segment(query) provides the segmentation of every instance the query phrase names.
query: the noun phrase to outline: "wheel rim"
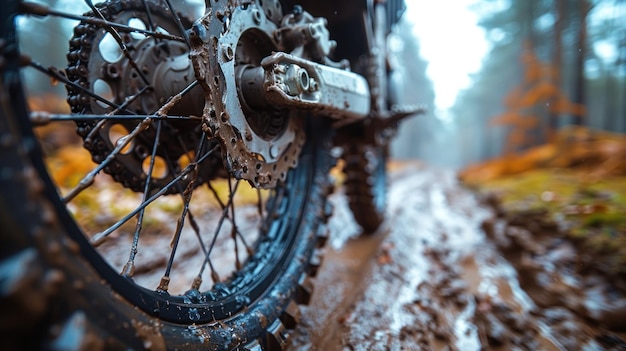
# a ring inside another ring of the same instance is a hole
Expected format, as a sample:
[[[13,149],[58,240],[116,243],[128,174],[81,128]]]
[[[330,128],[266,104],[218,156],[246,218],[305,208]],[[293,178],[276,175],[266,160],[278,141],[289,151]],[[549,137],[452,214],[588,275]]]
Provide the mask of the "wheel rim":
[[[97,250],[92,247],[88,238],[73,217],[80,217],[80,211],[69,212],[61,199],[55,202],[58,215],[66,225],[71,236],[80,243],[82,253],[100,274],[122,296],[146,312],[165,320],[183,323],[202,323],[228,318],[242,310],[264,294],[284,265],[292,259],[289,254],[295,244],[299,225],[294,219],[301,218],[303,206],[306,202],[308,188],[312,182],[310,161],[291,171],[285,183],[265,195],[257,191],[258,201],[258,223],[260,236],[254,245],[246,244],[237,229],[234,196],[228,195],[225,200],[215,194],[215,199],[222,214],[217,221],[220,228],[223,222],[230,221],[233,229],[230,230],[235,249],[236,271],[226,279],[216,278],[210,260],[202,265],[201,271],[207,271],[214,283],[208,288],[201,288],[197,281],[192,281],[188,289],[178,296],[169,293],[167,284],[162,277],[157,288],[149,289],[130,280],[128,276],[133,275],[133,269],[126,267],[111,268],[111,261],[105,260]],[[92,244],[113,236],[121,237],[124,224],[137,216],[143,217],[145,208],[152,205],[151,199],[167,186],[172,185],[162,193],[167,194],[182,178],[193,178],[169,196],[181,195],[182,209],[176,220],[181,223],[193,223],[191,200],[198,190],[194,184],[195,166],[212,159],[212,154],[219,152],[215,143],[203,136],[189,164],[178,172],[161,190],[144,190],[145,195],[141,196],[140,205],[119,220],[92,236]],[[128,134],[139,139],[143,123],[155,128],[157,136],[168,119],[145,118]],[[79,180],[78,185],[69,190],[60,188],[60,192],[68,203],[80,198],[84,190]],[[230,193],[237,193],[240,183],[229,178],[224,183]],[[214,243],[217,237],[228,230],[218,229],[207,241]],[[185,232],[176,230],[174,234],[175,241],[197,229]],[[153,174],[155,162],[151,162],[147,172],[148,185]],[[173,265],[168,262],[166,277],[169,282]],[[253,252],[245,257],[239,257],[237,251],[245,250]],[[30,67],[40,70],[41,66],[31,60]],[[211,189],[208,181],[207,192],[216,193],[217,189]],[[176,247],[168,254],[175,258]],[[155,160],[156,152],[152,151],[150,160]],[[133,192],[127,188],[120,187],[122,192]],[[211,256],[204,253],[209,249],[204,247],[203,257]],[[56,78],[53,73],[48,70],[47,75]],[[69,120],[77,117],[67,114]],[[300,189],[293,192],[287,189]],[[95,166],[98,171],[104,169]],[[117,151],[112,150],[109,156]]]

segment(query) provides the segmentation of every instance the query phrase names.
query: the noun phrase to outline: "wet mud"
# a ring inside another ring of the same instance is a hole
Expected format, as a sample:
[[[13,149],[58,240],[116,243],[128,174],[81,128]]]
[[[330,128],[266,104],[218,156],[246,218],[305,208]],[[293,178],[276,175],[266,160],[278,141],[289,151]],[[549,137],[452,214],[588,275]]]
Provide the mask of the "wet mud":
[[[380,232],[363,237],[350,216],[346,200],[340,190],[331,198],[336,210],[330,221],[331,238],[324,262],[316,278],[316,288],[310,304],[302,308],[302,320],[291,340],[288,350],[626,350],[624,327],[625,318],[623,281],[584,267],[585,258],[577,247],[554,233],[554,228],[528,219],[522,222],[530,226],[522,226],[503,215],[492,201],[481,199],[460,185],[452,172],[429,168],[419,164],[409,164],[395,170],[390,175],[387,220]]]
[[[323,262],[315,278],[315,289],[309,305],[301,307],[301,321],[289,341],[288,350],[617,350],[626,350],[626,283],[623,277],[605,274],[580,244],[572,241],[554,225],[528,212],[521,217],[507,214],[492,197],[482,198],[459,184],[454,173],[414,163],[394,166],[390,175],[386,221],[376,234],[362,235],[350,212],[345,194],[340,186],[330,199],[334,206],[334,213],[329,222],[330,235]],[[186,290],[197,273],[184,268],[203,258],[192,232],[182,235],[178,254],[182,259],[173,269],[179,279],[171,281],[170,292],[181,293]],[[143,265],[136,268],[137,282],[153,288],[160,282],[163,262],[158,261],[157,249],[168,245],[169,237],[155,236],[143,244]],[[109,262],[120,270],[127,259],[130,242],[121,242],[109,250]],[[253,218],[256,208],[243,206],[238,224],[254,228],[258,224],[246,218]],[[232,252],[227,240],[217,245],[226,252]],[[212,217],[209,213],[197,220],[209,223]],[[227,272],[234,263],[225,261],[223,268]]]

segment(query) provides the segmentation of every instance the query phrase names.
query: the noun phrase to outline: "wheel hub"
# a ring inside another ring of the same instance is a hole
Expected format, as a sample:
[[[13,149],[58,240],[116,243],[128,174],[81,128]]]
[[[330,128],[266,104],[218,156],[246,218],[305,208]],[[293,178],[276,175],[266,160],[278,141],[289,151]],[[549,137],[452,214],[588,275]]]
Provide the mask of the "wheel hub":
[[[242,84],[255,84],[254,80],[247,80],[244,73],[251,68],[259,67],[262,59],[278,49],[279,45],[273,38],[282,17],[282,12],[279,1],[264,1],[262,6],[260,2],[255,1],[248,4],[231,8],[226,1],[213,3],[209,12],[195,23],[190,33],[192,45],[191,58],[196,72],[196,76],[204,91],[206,99],[203,116],[205,129],[218,139],[223,149],[224,163],[229,171],[238,179],[245,179],[255,187],[266,188],[274,187],[277,181],[284,181],[288,170],[297,166],[298,158],[304,142],[304,132],[301,125],[301,119],[292,116],[298,112],[291,112],[270,107],[261,109],[251,107],[243,93]]]

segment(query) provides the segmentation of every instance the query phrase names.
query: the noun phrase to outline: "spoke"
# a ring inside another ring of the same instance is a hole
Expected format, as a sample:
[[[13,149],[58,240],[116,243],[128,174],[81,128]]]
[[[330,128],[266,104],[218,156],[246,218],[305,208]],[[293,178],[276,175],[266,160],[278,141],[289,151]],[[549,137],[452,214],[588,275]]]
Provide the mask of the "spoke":
[[[174,41],[185,42],[185,38],[155,31],[147,30],[109,21],[105,19],[86,16],[76,15],[51,9],[44,5],[37,3],[25,2],[21,4],[21,9],[23,13],[39,16],[55,16],[80,21],[86,23],[104,27],[112,28],[118,31],[127,33],[134,32],[160,39],[172,40]]]
[[[101,244],[107,236],[124,224],[133,217],[139,213],[139,212],[165,193],[182,179],[192,172],[194,168],[211,155],[219,147],[215,146],[211,150],[201,157],[197,161],[190,164],[176,177],[139,206],[106,230],[96,234],[90,239],[90,243],[95,246],[97,246]]]
[[[173,116],[169,115],[167,116],[145,115],[113,115],[108,113],[100,115],[94,114],[81,114],[77,115],[73,114],[55,114],[44,111],[34,111],[30,113],[31,123],[36,126],[41,126],[46,125],[51,122],[72,121],[88,121],[111,120],[140,120],[144,119],[161,120],[194,120],[201,121],[202,117],[192,116]]]
[[[128,277],[132,277],[135,269],[134,261],[138,250],[138,246],[139,238],[142,228],[145,211],[144,207],[139,212],[135,231],[128,261],[123,268],[121,275]],[[149,193],[153,170],[154,170],[155,160],[160,138],[162,125],[162,121],[158,121],[155,139],[153,146],[146,180],[144,188],[142,203],[146,202]]]
[[[257,209],[259,217],[259,218],[263,218],[263,204],[261,190],[258,188],[256,188],[257,196],[258,200],[257,205]]]
[[[180,32],[183,37],[188,48],[191,49],[190,41],[187,33],[181,21],[179,16],[175,12],[170,0],[165,0],[166,3],[177,25]]]
[[[161,280],[156,290],[167,292],[169,286],[171,270],[173,265],[175,254],[176,254],[182,231],[184,226],[184,222],[189,210],[189,206],[193,192],[194,185],[195,181],[195,177],[191,180],[187,186],[183,194],[184,202],[183,210],[177,222],[177,226],[175,234],[170,245],[172,249],[171,250],[169,259],[166,268],[164,275]]]
[[[155,119],[163,119],[168,117],[156,116],[134,115],[114,115],[122,110],[127,111],[125,108],[133,102],[150,88],[149,86],[144,86],[141,90],[132,96],[125,99],[124,103],[104,115],[91,115],[81,114],[77,115],[73,114],[51,114],[45,111],[34,111],[30,113],[30,121],[35,126],[43,126],[55,121],[78,121],[99,120],[97,124],[93,127],[89,133],[84,139],[85,142],[89,142],[95,134],[105,123],[109,119],[141,119],[149,117]],[[170,118],[174,119],[185,118],[180,116],[169,116]],[[134,113],[135,112],[129,111],[128,112]]]
[[[152,118],[144,118],[132,132],[118,140],[114,149],[96,168],[91,171],[80,181],[78,185],[74,188],[63,198],[63,202],[66,204],[87,188],[92,184],[97,174],[101,171],[132,141],[144,130],[146,130],[151,124],[153,120]],[[196,80],[185,89],[173,97],[154,114],[156,116],[166,117],[169,110],[177,104],[187,92],[191,90],[197,83]]]
[[[216,190],[210,182],[207,182],[207,186],[211,192],[218,203],[220,207],[221,211],[222,209],[223,211],[226,206],[223,202],[219,196],[219,195]]]
[[[150,8],[148,5],[148,4],[147,0],[142,0],[142,1],[145,11],[148,20],[148,24],[150,31],[154,32],[156,29],[152,16]]]
[[[155,32],[157,28],[154,23],[155,23],[152,16],[152,12],[149,5],[147,0],[142,0],[142,3],[144,7],[147,18],[148,24],[150,31]],[[154,37],[154,41],[156,45],[157,44],[161,41],[158,37]],[[185,42],[185,39],[181,37],[181,41]]]
[[[189,221],[192,228],[202,250],[204,257],[207,257],[208,253],[206,246],[204,243],[200,234],[200,229],[198,224],[196,221],[190,209],[188,212]],[[204,266],[198,275],[194,279],[191,286],[191,290],[199,290],[203,280],[202,278],[202,274],[204,270]],[[203,132],[200,138],[200,142],[198,148],[194,158],[197,160],[198,156],[202,154],[202,150],[204,147],[206,139],[207,141],[206,133]],[[211,276],[214,281],[218,281],[219,277],[217,274],[211,261],[208,261],[211,271]],[[183,141],[179,136],[177,139],[181,148],[188,154],[189,152]],[[171,162],[168,158],[168,164],[171,169],[173,169]],[[179,190],[183,196],[184,197],[183,193]]]
[[[95,168],[86,175],[79,183],[76,187],[69,191],[67,195],[63,198],[63,202],[66,204],[75,198],[79,194],[87,188],[92,185],[95,179],[96,175],[102,171],[129,143],[137,137],[137,135],[148,128],[152,122],[152,119],[146,118],[130,133],[117,141],[116,146],[110,154]]]
[[[197,275],[201,276],[207,264],[209,264],[211,271],[211,275],[214,282],[215,283],[219,282],[220,280],[219,276],[215,270],[210,259],[210,255],[215,246],[216,241],[224,221],[227,216],[230,205],[233,200],[235,194],[239,185],[239,180],[236,181],[234,188],[232,190],[227,203],[223,210],[217,226],[214,232],[212,240],[208,251],[206,255],[199,274]]]
[[[216,190],[209,181],[207,185],[209,189],[218,203],[221,210],[225,210],[226,206],[221,199],[218,194]],[[236,232],[243,244],[248,254],[248,255],[252,255],[253,251],[251,247],[248,244],[245,238],[241,232],[237,228]],[[263,211],[259,211],[259,217],[262,224],[264,219],[262,212]],[[227,218],[235,227],[234,219],[227,217]],[[258,207],[259,209],[262,208],[262,204],[259,202]],[[260,194],[259,188],[257,191]],[[261,201],[261,199],[258,200]]]
[[[224,210],[226,208],[226,204],[223,203],[216,190],[211,184],[212,183],[207,183],[207,185],[209,189],[212,193],[217,202],[220,207],[221,210]],[[250,256],[251,255],[253,251],[249,246],[246,241],[245,238],[239,230],[237,228],[237,234],[240,238],[246,249],[246,250]],[[264,216],[260,213],[259,217],[262,221]],[[229,217],[226,218],[234,224],[232,219]]]
[[[105,30],[112,36],[117,43],[123,54],[132,68],[136,70],[135,71],[141,79],[143,83],[150,86],[151,85],[149,81],[142,70],[138,66],[136,62],[130,53],[124,41],[117,30],[108,24],[107,26],[104,26]],[[99,9],[92,4],[94,3],[90,0],[84,0],[87,4],[98,17],[106,22],[106,19]]]
[[[172,104],[164,114],[162,110],[156,112],[155,115],[163,116],[167,114],[167,111],[172,108],[175,104],[179,102],[182,98],[184,96],[188,93],[195,87],[199,84],[198,80],[194,80],[194,81],[190,83],[187,87],[177,94],[173,96],[168,100],[164,106],[167,106],[168,104]]]
[[[245,238],[239,230],[237,229],[236,233],[244,246],[249,257],[250,256],[252,255],[254,251],[253,250],[248,244]]]
[[[200,228],[191,210],[189,208],[188,215],[190,224],[198,240],[204,255],[206,255],[207,251],[206,247],[203,242],[200,233]],[[193,161],[197,161],[199,156],[204,148],[207,140],[206,133],[203,132],[200,138],[200,142],[196,153]],[[189,152],[179,135],[177,139],[179,144],[187,155]],[[193,289],[196,283],[198,286],[194,288],[198,289],[203,279],[199,276],[194,280],[194,286],[192,286]],[[171,172],[175,171],[174,170],[173,164],[167,155],[166,156],[167,163]],[[180,185],[177,185],[179,193],[180,193],[184,200],[184,190],[180,189]]]
[[[90,131],[86,137],[84,138],[84,142],[87,143],[91,143],[94,136],[99,130],[106,122],[106,120],[102,119],[104,120],[99,121]]]
[[[114,115],[125,109],[137,99],[147,91],[152,89],[152,87],[147,85],[146,85],[139,91],[133,95],[129,97],[126,97],[124,102],[122,104],[112,111],[108,112],[107,115]]]
[[[241,270],[241,264],[239,256],[239,251],[237,237],[238,229],[236,224],[235,209],[234,202],[231,200],[230,205],[231,217],[230,215],[231,223],[231,238],[234,242],[235,258],[235,266],[237,270]],[[229,190],[232,195],[232,180],[229,176],[228,181]]]
[[[28,65],[45,74],[57,80],[62,82],[67,85],[72,87],[109,106],[118,109],[121,107],[114,103],[94,93],[90,90],[70,80],[63,75],[57,68],[51,67],[47,68],[40,64],[34,61],[29,58],[25,58],[28,60]],[[133,113],[130,111],[124,111],[126,112]]]
[[[117,108],[112,111],[108,112],[105,116],[109,118],[125,108],[133,102],[150,88],[149,86],[144,86],[141,90],[132,96],[125,99],[124,103]],[[92,128],[88,135],[84,138],[85,142],[90,142],[93,137],[104,124],[108,120],[103,118]],[[203,118],[199,117],[189,116],[190,117],[180,116],[160,116],[154,115],[148,116],[140,116],[140,118],[167,119],[186,119],[184,118],[201,120]],[[116,118],[110,118],[113,119],[123,119],[128,118],[130,119],[134,116],[120,115],[116,115]],[[182,91],[185,93],[192,89],[188,87],[189,88]],[[87,115],[78,115],[79,118]],[[191,85],[195,86],[196,81]]]

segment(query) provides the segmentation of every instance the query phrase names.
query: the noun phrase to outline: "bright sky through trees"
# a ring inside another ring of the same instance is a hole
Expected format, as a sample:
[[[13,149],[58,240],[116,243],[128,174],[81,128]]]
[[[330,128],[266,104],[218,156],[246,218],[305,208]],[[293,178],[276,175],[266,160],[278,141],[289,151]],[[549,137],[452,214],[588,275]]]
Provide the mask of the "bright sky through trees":
[[[467,7],[476,0],[455,0],[453,1],[407,1],[407,17],[415,25],[414,32],[420,42],[420,54],[428,63],[427,75],[433,81],[435,93],[435,104],[439,113],[445,113],[454,103],[457,95],[460,90],[469,86],[471,82],[469,75],[476,72],[480,69],[482,59],[489,49],[483,29],[477,26],[478,15]]]

